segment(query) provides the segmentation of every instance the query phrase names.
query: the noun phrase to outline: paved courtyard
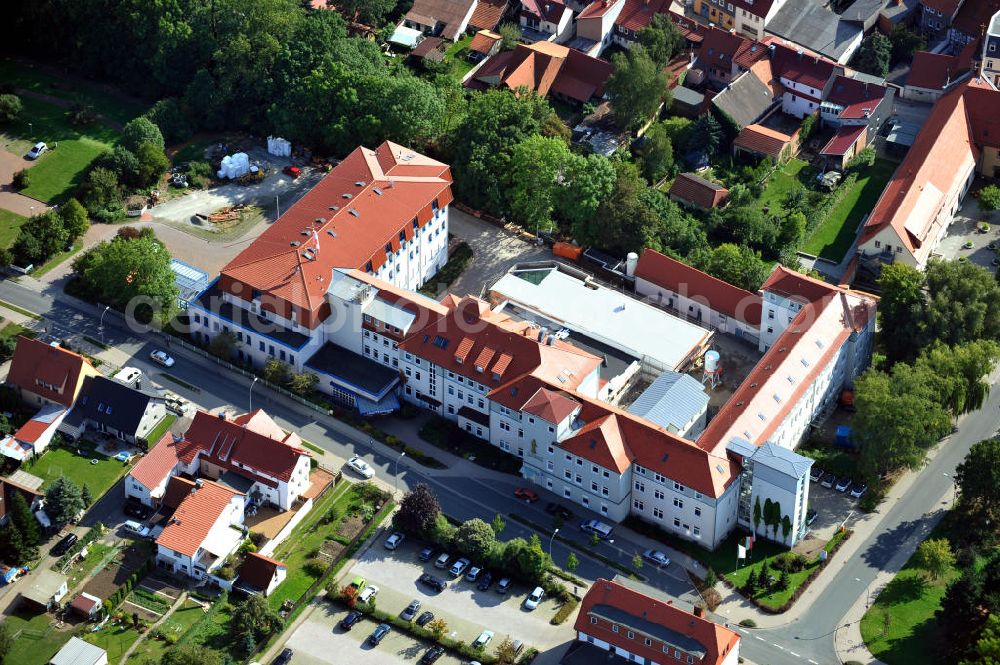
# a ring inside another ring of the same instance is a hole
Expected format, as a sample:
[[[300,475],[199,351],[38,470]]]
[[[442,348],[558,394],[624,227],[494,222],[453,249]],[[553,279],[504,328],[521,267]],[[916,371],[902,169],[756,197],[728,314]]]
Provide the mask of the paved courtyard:
[[[994,261],[998,256],[996,248],[1000,246],[1000,211],[987,212],[980,209],[978,200],[969,194],[963,202],[962,206],[937,250],[946,259],[953,260],[963,257],[976,264],[991,269],[995,267]],[[979,232],[978,225],[984,221],[990,225],[990,230],[986,233]],[[976,180],[969,192],[979,190],[985,183]],[[971,249],[964,246],[969,242],[973,243]],[[991,243],[995,248],[990,248]]]
[[[466,270],[449,288],[449,292],[463,296],[469,294],[480,295],[484,287],[488,287],[507,272],[510,267],[521,262],[543,260],[551,260],[553,257],[548,247],[535,245],[510,234],[491,224],[467,214],[452,206],[449,215],[449,230],[451,234],[469,244],[474,254],[473,259]]]
[[[33,167],[38,162],[25,159],[23,155],[13,153],[4,149],[0,149],[0,207],[26,217],[41,213],[49,208],[46,204],[16,192],[11,185],[14,173],[23,169]]]

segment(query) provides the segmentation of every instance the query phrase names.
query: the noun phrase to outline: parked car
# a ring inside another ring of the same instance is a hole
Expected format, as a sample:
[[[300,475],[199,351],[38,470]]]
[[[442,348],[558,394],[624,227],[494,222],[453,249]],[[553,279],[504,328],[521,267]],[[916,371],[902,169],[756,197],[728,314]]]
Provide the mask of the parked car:
[[[808,509],[806,517],[806,525],[809,526],[815,521],[818,516],[818,512],[814,509]]]
[[[828,488],[832,488],[836,482],[837,478],[835,474],[831,473],[826,473],[823,477],[820,483],[822,487]]]
[[[130,520],[124,523],[123,527],[125,531],[141,538],[147,538],[150,534],[150,529],[138,522]]]
[[[850,496],[854,498],[860,498],[866,493],[868,488],[866,484],[862,483],[858,483],[853,486],[850,491]]]
[[[580,523],[580,529],[587,533],[596,535],[601,539],[609,542],[613,542],[612,536],[613,534],[613,527],[598,520],[587,520]]]
[[[274,661],[272,665],[287,665],[290,661],[293,655],[293,650],[290,648],[285,648]]]
[[[346,464],[346,466],[361,476],[366,479],[370,479],[374,476],[374,472],[371,466],[367,462],[357,455],[355,455],[350,458]]]
[[[489,630],[483,630],[477,638],[473,642],[471,645],[473,649],[484,649],[494,637],[494,632]]]
[[[823,470],[815,466],[811,468],[810,475],[810,480],[813,482],[817,482],[821,480],[824,474]]]
[[[539,495],[534,491],[523,487],[519,487],[514,490],[514,496],[519,499],[524,500],[530,503],[537,502],[539,499]]]
[[[571,519],[573,516],[573,512],[569,509],[562,505],[554,502],[550,502],[545,506],[545,511],[551,515],[559,517],[565,521]]]
[[[463,557],[454,562],[449,569],[449,573],[454,577],[460,577],[465,571],[471,563],[468,559]]]
[[[142,520],[148,518],[152,512],[150,508],[136,501],[126,501],[123,510],[126,515]]]
[[[38,142],[30,149],[26,156],[30,160],[34,160],[41,156],[40,155],[48,151],[47,145],[43,142]]]
[[[836,491],[841,492],[846,492],[850,488],[852,484],[852,480],[848,477],[844,477],[837,482],[835,486]]]
[[[288,175],[294,179],[297,179],[301,174],[301,169],[296,166],[289,165],[283,168],[283,173]]]
[[[420,550],[418,555],[418,559],[423,562],[427,562],[433,557],[434,551],[434,547],[425,547]]]
[[[360,576],[357,576],[350,581],[349,587],[353,589],[355,594],[360,594],[367,585],[365,578]]]
[[[435,615],[429,611],[425,611],[419,615],[415,621],[416,625],[420,626],[424,626],[434,619]]]
[[[511,645],[511,649],[514,655],[519,655],[522,650],[523,650],[524,644],[520,639],[515,639]]]
[[[155,350],[150,353],[151,360],[165,367],[172,367],[175,363],[174,359],[163,350]]]
[[[419,661],[419,665],[431,665],[437,661],[444,653],[444,648],[440,646],[431,646],[424,654]]]
[[[524,599],[523,604],[524,608],[530,611],[536,609],[544,596],[544,592],[541,587],[537,587]]]
[[[396,550],[401,543],[405,540],[405,535],[400,532],[392,532],[385,541],[384,544],[385,549],[390,550]]]
[[[78,538],[76,534],[70,533],[59,541],[50,551],[50,554],[58,557],[64,554],[77,542]]]
[[[489,571],[485,571],[480,577],[478,582],[477,587],[480,591],[487,591],[491,587],[493,580],[493,575]]]
[[[356,610],[352,610],[339,622],[340,628],[346,631],[350,629],[363,618],[364,615],[360,612]]]
[[[445,569],[448,565],[450,559],[450,555],[446,552],[444,552],[439,555],[435,561],[434,566],[440,569]]]
[[[358,597],[359,602],[367,603],[371,601],[377,595],[379,591],[379,587],[375,585],[367,585]]]
[[[664,552],[654,549],[646,549],[642,555],[643,559],[652,564],[659,567],[667,566],[670,564],[670,560]]]
[[[379,644],[391,630],[389,624],[385,623],[380,623],[366,640],[370,645],[375,646]]]
[[[443,591],[447,585],[445,581],[430,574],[424,573],[418,578],[418,582],[432,588],[438,592]]]
[[[405,621],[412,621],[415,617],[421,606],[421,602],[415,599],[400,613],[399,618]]]
[[[475,582],[483,571],[480,567],[476,566],[472,566],[468,571],[465,577],[466,580],[470,582]]]
[[[499,580],[495,590],[497,594],[506,594],[509,590],[513,582],[508,577],[504,577]]]

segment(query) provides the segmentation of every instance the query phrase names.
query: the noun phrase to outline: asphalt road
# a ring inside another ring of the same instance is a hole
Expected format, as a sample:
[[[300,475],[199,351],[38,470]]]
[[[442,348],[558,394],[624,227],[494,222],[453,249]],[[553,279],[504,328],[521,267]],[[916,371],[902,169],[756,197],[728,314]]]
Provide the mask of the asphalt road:
[[[842,567],[835,582],[826,587],[797,620],[774,629],[746,631],[742,654],[759,665],[826,665],[838,662],[833,646],[834,632],[843,626],[843,618],[858,597],[877,591],[871,587],[878,571],[900,566],[914,551],[950,503],[940,499],[953,489],[953,473],[973,443],[994,435],[1000,403],[1000,391],[992,391],[983,408],[963,418],[959,427],[921,474],[913,489],[892,505],[881,507],[887,512],[876,533],[872,534],[851,557],[832,563]],[[497,512],[508,515],[504,537],[530,537],[532,530],[508,517],[513,512],[541,525],[550,526],[551,518],[541,509],[547,498],[530,506],[514,499],[511,493],[519,480],[512,476],[509,483],[443,475],[433,475],[361,437],[337,422],[270,396],[266,390],[256,390],[253,403],[266,409],[282,426],[299,431],[302,437],[344,458],[357,450],[373,463],[378,477],[392,483],[397,463],[399,489],[424,481],[437,493],[445,511],[460,519],[480,517],[489,522]],[[160,380],[163,385],[209,410],[232,404],[241,410],[248,408],[248,381],[229,372],[216,371],[207,360],[174,347],[171,352],[179,361],[170,373],[203,388],[199,395]],[[30,290],[9,281],[0,282],[0,298],[31,311],[43,313],[53,326],[99,337],[94,313]],[[135,357],[131,363],[156,379],[163,369],[145,361],[159,340],[124,332],[114,326],[121,321],[108,316],[105,321],[106,342]],[[662,570],[642,569],[651,584],[671,594],[691,598],[691,585],[676,564]],[[614,544],[602,543],[596,548],[603,555],[626,564],[641,547],[621,537]],[[577,554],[581,562],[576,574],[586,578],[614,575],[616,571],[597,560]],[[557,540],[551,543],[554,560],[562,564],[571,550]],[[567,524],[563,533],[580,542],[587,542],[573,524]],[[543,533],[543,545],[548,547],[548,533]],[[573,508],[581,518],[583,509]]]

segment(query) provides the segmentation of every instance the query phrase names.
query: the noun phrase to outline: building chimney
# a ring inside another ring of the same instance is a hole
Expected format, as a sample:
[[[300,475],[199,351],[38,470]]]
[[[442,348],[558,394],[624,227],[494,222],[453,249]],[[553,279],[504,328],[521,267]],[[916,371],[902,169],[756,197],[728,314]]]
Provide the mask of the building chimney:
[[[693,609],[693,612],[696,617],[703,617],[704,615],[704,609],[703,607],[699,605],[695,605]]]

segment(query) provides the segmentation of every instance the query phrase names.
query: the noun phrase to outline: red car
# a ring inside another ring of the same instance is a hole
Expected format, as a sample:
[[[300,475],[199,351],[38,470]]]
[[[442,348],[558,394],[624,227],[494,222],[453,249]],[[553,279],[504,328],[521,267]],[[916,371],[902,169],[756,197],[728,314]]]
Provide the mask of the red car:
[[[294,179],[298,178],[301,174],[301,168],[294,166],[286,166],[282,171],[287,175],[288,175]]]
[[[539,497],[537,493],[527,488],[520,487],[515,489],[514,496],[519,499],[532,503],[538,501]]]

